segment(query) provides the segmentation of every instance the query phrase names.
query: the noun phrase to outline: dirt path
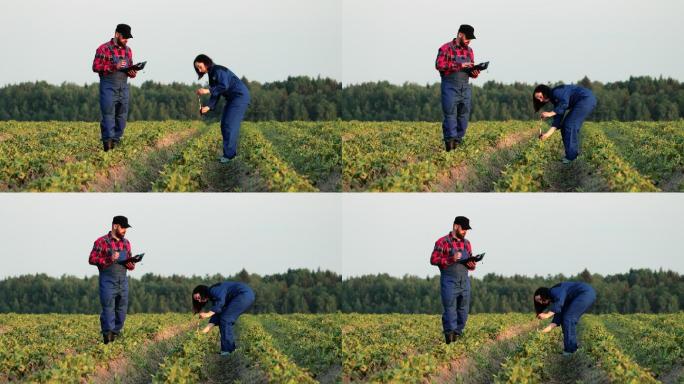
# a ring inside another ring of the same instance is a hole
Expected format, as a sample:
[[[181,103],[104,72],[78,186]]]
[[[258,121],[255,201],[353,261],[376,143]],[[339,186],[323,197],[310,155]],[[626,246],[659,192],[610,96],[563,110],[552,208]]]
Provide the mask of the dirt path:
[[[519,336],[529,332],[539,325],[536,320],[522,325],[510,327],[504,330],[493,339],[488,341],[481,346],[477,354],[470,356],[463,356],[451,362],[445,367],[441,369],[439,373],[428,378],[424,383],[435,383],[442,384],[458,382],[461,383],[476,383],[489,382],[493,376],[493,372],[497,371],[500,364],[504,359],[508,352],[512,351],[515,346],[515,339]],[[485,361],[490,366],[488,370],[483,366]],[[498,356],[496,352],[501,352],[502,349],[504,353]]]
[[[130,358],[120,358],[109,362],[107,366],[99,366],[94,374],[88,378],[87,383],[145,383],[149,382],[150,374],[155,372],[158,365],[162,362],[168,351],[173,343],[171,341],[182,333],[191,331],[196,325],[193,323],[166,328],[156,334],[154,338],[150,340],[146,340],[135,354],[143,357],[132,362]],[[142,367],[136,366],[144,362]]]
[[[674,366],[670,371],[665,373],[658,377],[658,379],[665,384],[673,384],[682,382],[684,378],[684,365],[680,364]]]
[[[206,178],[205,183],[207,186],[207,192],[240,192],[263,191],[267,190],[266,184],[254,170],[249,168],[246,164],[241,161],[239,156],[228,164],[221,164],[217,161],[208,164],[203,173]]]
[[[514,328],[500,337],[494,342],[487,343],[475,357],[462,360],[460,369],[451,376],[436,382],[440,383],[455,382],[466,384],[475,384],[492,383],[494,378],[501,368],[501,364],[509,357],[514,354],[519,345],[521,336],[529,332],[533,332],[538,323],[536,321],[517,328]],[[609,383],[610,381],[606,374],[598,367],[593,359],[580,351],[569,357],[562,356],[560,352],[562,348],[559,342],[558,351],[545,357],[544,364],[545,383],[551,384],[595,383],[600,384]]]
[[[138,158],[127,164],[118,165],[101,172],[96,176],[96,180],[88,185],[86,189],[95,192],[110,192],[114,191],[131,192],[139,192],[151,190],[151,185],[159,172],[163,167],[173,156],[176,151],[181,144],[200,134],[204,130],[195,128],[179,132],[174,132],[161,138],[153,147],[148,148],[140,154]]]
[[[610,379],[596,364],[592,358],[580,351],[570,356],[563,356],[559,353],[549,355],[545,361],[545,370],[550,376],[547,384],[565,384],[586,383],[605,384],[610,383]]]
[[[248,362],[240,353],[235,353],[227,357],[223,357],[216,355],[207,356],[204,362],[204,366],[208,368],[206,384],[241,383],[268,384],[268,377],[261,371]]]
[[[544,178],[550,186],[547,192],[604,192],[609,190],[605,180],[597,174],[596,170],[589,164],[580,157],[570,164],[563,164],[559,161],[548,164],[544,171]]]
[[[678,172],[674,174],[668,179],[662,182],[661,187],[663,191],[668,192],[677,192],[684,191],[684,171]]]
[[[461,191],[468,192],[487,191],[491,190],[494,182],[499,176],[501,171],[514,157],[518,149],[534,138],[536,134],[536,130],[526,130],[528,131],[518,132],[508,135],[503,138],[494,146],[489,148],[482,154],[482,158],[472,164],[464,163],[451,168],[442,175],[431,189],[436,192],[446,192]]]

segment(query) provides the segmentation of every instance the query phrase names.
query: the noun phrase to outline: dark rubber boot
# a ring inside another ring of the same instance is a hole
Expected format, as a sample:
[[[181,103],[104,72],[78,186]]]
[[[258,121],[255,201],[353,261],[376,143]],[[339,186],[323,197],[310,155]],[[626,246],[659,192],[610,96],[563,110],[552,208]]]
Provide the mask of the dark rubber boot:
[[[112,341],[112,333],[110,332],[105,332],[107,333],[103,333],[103,338],[104,344],[107,344]]]
[[[106,152],[112,149],[113,147],[113,141],[111,140],[104,140],[103,143],[103,148],[105,152]]]
[[[454,333],[452,332],[446,332],[444,333],[445,337],[445,340],[446,344],[450,344],[453,340],[454,342],[454,336],[453,338]]]

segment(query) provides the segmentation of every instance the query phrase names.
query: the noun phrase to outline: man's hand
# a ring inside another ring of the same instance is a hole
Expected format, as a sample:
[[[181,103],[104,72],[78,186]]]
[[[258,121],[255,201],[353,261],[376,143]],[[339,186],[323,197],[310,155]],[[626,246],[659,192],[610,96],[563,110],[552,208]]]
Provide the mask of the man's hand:
[[[134,270],[135,268],[135,263],[134,263],[130,261],[126,263],[125,262],[125,267],[129,270]]]
[[[132,69],[127,72],[128,77],[135,78],[137,74],[137,71]]]
[[[466,262],[466,265],[467,269],[471,270],[471,271],[475,270],[476,266],[476,262],[473,260]]]
[[[216,324],[210,323],[204,328],[203,328],[201,332],[205,334],[209,332],[215,325]]]
[[[480,70],[474,70],[471,72],[471,76],[474,78],[478,77],[480,73]]]
[[[119,252],[117,251],[113,251],[111,257],[111,261],[113,262],[117,261],[119,257]]]
[[[459,251],[454,254],[451,259],[452,262],[456,262],[461,259],[462,255],[462,252]]]
[[[551,323],[546,327],[539,332],[546,333],[547,333],[554,329],[557,325],[555,323]]]
[[[198,88],[196,92],[197,95],[205,95],[210,93],[209,89],[203,88]]]
[[[556,113],[552,111],[545,111],[540,114],[540,117],[543,119],[552,117],[556,115]]]
[[[208,106],[204,106],[200,109],[200,112],[201,114],[205,114],[209,112],[210,108]]]
[[[127,67],[127,61],[125,60],[121,60],[116,64],[116,68],[117,70],[120,69]]]

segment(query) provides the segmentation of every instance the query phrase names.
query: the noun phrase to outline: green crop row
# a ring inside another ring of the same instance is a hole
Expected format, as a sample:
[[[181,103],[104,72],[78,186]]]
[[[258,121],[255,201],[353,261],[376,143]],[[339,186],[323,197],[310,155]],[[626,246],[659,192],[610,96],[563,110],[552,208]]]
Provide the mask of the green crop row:
[[[137,160],[144,156],[164,138],[173,133],[185,131],[195,128],[198,122],[137,122],[129,124],[121,145],[112,151],[106,152],[102,151],[99,136],[99,126],[95,123],[65,122],[25,123],[11,122],[0,125],[0,133],[8,138],[0,142],[0,190],[57,191],[81,191],[89,189],[89,185],[100,177],[107,178],[112,169]]]
[[[93,315],[11,315],[14,326],[0,338],[0,379],[9,380],[27,380],[31,382],[80,382],[93,374],[98,367],[106,368],[107,362],[121,357],[140,349],[149,340],[166,328],[177,325],[181,325],[187,322],[187,316],[175,314],[165,315],[147,314],[147,315],[129,315],[123,337],[105,346],[100,333],[98,317]]]
[[[354,324],[343,327],[343,371],[345,376],[351,380],[365,380],[387,382],[419,381],[433,375],[441,368],[448,366],[449,362],[473,352],[493,340],[510,327],[530,320],[530,316],[518,314],[507,315],[495,314],[474,315],[469,318],[468,327],[463,337],[456,342],[448,345],[444,343],[440,320],[438,316],[430,315],[352,315],[347,324]]]
[[[673,367],[684,362],[684,322],[680,320],[679,324],[668,324],[672,319],[673,315],[601,315],[600,318],[606,327],[615,338],[622,351],[628,355],[639,364],[652,370],[655,374],[660,375],[666,373]]]
[[[463,165],[470,165],[483,159],[499,143],[506,137],[530,127],[523,122],[505,123],[475,123],[469,129],[464,142],[454,151],[448,152],[444,151],[440,128],[438,124],[405,122],[373,123],[349,122],[343,136],[343,189],[350,191],[366,190],[377,191],[422,191],[431,190],[440,178],[448,177],[450,169]]]
[[[312,372],[315,378],[325,373],[335,366],[341,366],[342,359],[341,352],[341,329],[335,322],[331,322],[328,315],[312,315],[305,321],[297,319],[290,315],[259,315],[259,320],[266,331],[271,334],[276,347],[298,365]]]
[[[502,363],[501,368],[494,380],[495,383],[508,383],[531,384],[548,382],[548,378],[545,374],[545,369],[546,363],[545,359],[548,354],[558,351],[559,332],[547,333],[542,333],[538,331],[533,331],[523,337],[523,339],[518,345],[515,351]]]
[[[678,191],[684,191],[684,182],[677,185],[668,185],[668,181],[674,177],[681,176],[684,171],[684,132],[676,127],[673,122],[638,122],[624,123],[610,122],[600,124],[608,137],[614,142],[620,155],[641,173],[649,177],[662,189]]]
[[[197,383],[206,380],[206,376],[204,366],[204,362],[207,355],[218,350],[215,336],[191,331],[183,336],[183,340],[164,358],[152,380],[153,383]]]
[[[301,383],[317,383],[306,370],[301,368],[294,363],[284,354],[275,347],[273,337],[268,333],[254,316],[247,315],[240,319],[239,331],[240,339],[245,341],[239,346],[238,352],[246,356],[248,360],[254,362],[260,370],[268,376],[269,382],[294,384]]]
[[[316,188],[326,191],[336,191],[340,190],[341,160],[342,152],[341,135],[343,126],[341,123],[325,122],[321,123],[317,122],[264,122],[258,124],[258,128],[271,143],[278,157],[286,161],[300,174],[306,176]]]
[[[584,138],[582,147],[586,161],[597,171],[606,182],[610,191],[619,192],[654,192],[659,190],[648,177],[642,175],[618,154],[615,144],[607,137],[605,133],[595,126],[589,126],[583,129]]]
[[[619,347],[614,337],[601,322],[597,316],[588,315],[582,318],[583,326],[580,333],[582,342],[587,353],[597,361],[599,366],[605,371],[613,382],[620,383],[638,384],[643,383],[657,383],[649,371],[641,367],[625,354]]]

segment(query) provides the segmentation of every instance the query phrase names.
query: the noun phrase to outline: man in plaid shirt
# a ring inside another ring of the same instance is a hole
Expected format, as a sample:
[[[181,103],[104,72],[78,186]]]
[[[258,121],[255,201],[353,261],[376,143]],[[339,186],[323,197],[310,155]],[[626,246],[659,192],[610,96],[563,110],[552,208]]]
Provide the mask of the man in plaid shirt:
[[[446,344],[453,342],[462,335],[468,315],[470,296],[470,283],[468,272],[475,269],[475,261],[467,261],[472,255],[472,248],[470,242],[465,238],[467,231],[471,229],[468,218],[461,216],[457,216],[454,221],[453,228],[451,232],[437,240],[430,258],[431,264],[440,267],[440,277],[441,297],[444,310],[442,317],[442,323]]]
[[[468,82],[470,77],[477,78],[480,70],[470,70],[474,65],[474,55],[472,50],[469,46],[471,40],[475,39],[474,28],[464,23],[459,29],[457,37],[440,47],[437,56],[435,66],[441,77],[441,100],[444,117],[442,127],[446,150],[451,151],[462,142],[467,128],[471,102],[471,88]]]
[[[128,109],[129,97],[129,88],[126,79],[135,77],[137,73],[134,69],[125,70],[133,65],[132,51],[127,45],[128,39],[132,38],[130,25],[120,24],[116,27],[114,38],[98,47],[91,70],[99,74],[100,81],[99,88],[100,107],[102,115],[101,128],[101,134],[104,152],[114,148],[119,144],[124,133]]]
[[[130,242],[124,238],[127,230],[130,226],[126,217],[122,216],[114,216],[111,231],[107,234],[97,239],[89,256],[89,264],[97,266],[99,271],[99,293],[102,310],[100,317],[101,328],[105,345],[120,335],[123,328],[126,316],[128,301],[128,289],[127,270],[134,270],[135,265],[132,261],[124,262],[132,256]]]

